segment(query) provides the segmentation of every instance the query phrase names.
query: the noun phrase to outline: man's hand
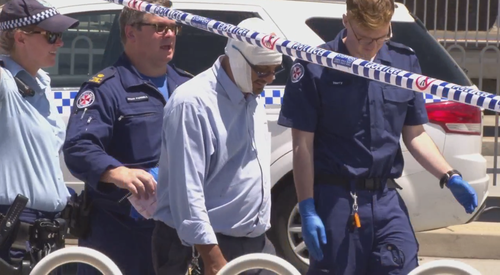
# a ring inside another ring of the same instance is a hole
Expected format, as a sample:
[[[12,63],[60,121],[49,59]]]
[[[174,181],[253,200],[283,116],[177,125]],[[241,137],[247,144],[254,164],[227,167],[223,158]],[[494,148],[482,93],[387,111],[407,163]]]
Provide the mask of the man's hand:
[[[156,182],[153,176],[149,173],[141,169],[133,169],[122,166],[113,169],[107,170],[101,177],[101,181],[115,184],[117,187],[128,190],[139,198],[143,198],[147,200],[149,198],[149,194],[154,195],[156,190]]]
[[[477,199],[477,195],[475,191],[467,182],[463,180],[461,176],[455,175],[448,180],[447,186],[450,190],[456,199],[465,209],[468,214],[472,213],[478,205]]]
[[[302,236],[311,256],[318,261],[323,259],[323,253],[321,249],[320,242],[323,244],[327,244],[326,235],[324,225],[320,218],[316,212],[313,198],[309,198],[299,202],[299,211],[301,216],[302,224]]]
[[[204,269],[204,275],[216,275],[227,263],[227,262],[222,253],[218,245],[195,245],[196,250],[199,252],[201,257],[203,261]]]
[[[216,262],[209,262],[208,264],[204,262],[204,274],[207,275],[216,275],[227,263],[227,262],[223,257],[220,261]]]

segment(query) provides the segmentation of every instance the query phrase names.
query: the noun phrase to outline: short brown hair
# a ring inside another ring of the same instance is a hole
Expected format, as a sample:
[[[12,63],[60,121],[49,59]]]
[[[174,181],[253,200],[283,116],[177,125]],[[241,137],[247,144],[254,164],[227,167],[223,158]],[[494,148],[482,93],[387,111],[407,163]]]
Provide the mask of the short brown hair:
[[[142,22],[143,18],[146,13],[139,11],[126,7],[124,7],[121,12],[119,17],[120,33],[122,43],[125,44],[126,41],[125,26],[134,24]],[[169,8],[172,7],[172,1],[168,0],[142,0],[145,2],[162,6]]]
[[[348,17],[354,20],[362,26],[366,28],[373,29],[379,28],[381,26],[390,22],[394,13],[395,7],[394,0],[346,0],[347,12]]]

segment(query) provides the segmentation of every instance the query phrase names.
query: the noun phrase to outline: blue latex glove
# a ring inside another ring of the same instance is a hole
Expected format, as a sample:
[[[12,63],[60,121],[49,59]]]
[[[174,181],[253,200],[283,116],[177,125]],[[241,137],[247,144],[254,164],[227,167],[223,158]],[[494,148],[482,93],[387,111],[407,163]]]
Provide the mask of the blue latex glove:
[[[323,245],[327,243],[325,229],[323,223],[319,217],[316,212],[313,198],[310,198],[299,202],[299,212],[301,216],[302,224],[302,235],[305,243],[309,251],[310,256],[319,261],[323,259],[323,253],[320,246],[320,241]]]
[[[475,191],[467,182],[463,180],[461,176],[455,175],[448,180],[447,186],[450,190],[456,199],[465,209],[466,213],[472,213],[478,205],[477,199],[477,195]]]
[[[154,178],[157,183],[158,181],[158,167],[153,167],[155,168],[151,168],[149,172],[152,176],[153,175]]]
[[[140,220],[144,220],[144,217],[132,206],[131,205],[130,217],[131,217],[137,221]],[[151,169],[150,168],[149,173],[154,176],[155,181],[158,181],[158,167],[156,167]]]

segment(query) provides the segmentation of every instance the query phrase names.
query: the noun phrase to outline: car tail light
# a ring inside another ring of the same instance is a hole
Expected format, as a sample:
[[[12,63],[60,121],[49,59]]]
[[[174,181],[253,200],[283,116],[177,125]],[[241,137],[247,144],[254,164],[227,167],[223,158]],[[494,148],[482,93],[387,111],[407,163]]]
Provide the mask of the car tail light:
[[[482,114],[480,108],[452,101],[447,101],[443,102],[426,104],[429,121],[432,123],[440,125],[446,133],[453,133],[469,135],[481,135],[481,124]]]

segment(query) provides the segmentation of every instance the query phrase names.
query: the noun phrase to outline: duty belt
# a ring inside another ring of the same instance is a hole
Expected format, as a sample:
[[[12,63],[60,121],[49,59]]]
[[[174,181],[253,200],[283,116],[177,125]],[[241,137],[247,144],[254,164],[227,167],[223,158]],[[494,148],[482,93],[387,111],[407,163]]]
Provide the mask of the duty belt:
[[[360,178],[352,179],[336,175],[320,174],[315,176],[314,182],[316,186],[318,184],[323,184],[341,186],[349,190],[351,189],[351,182],[354,181],[354,185],[357,190],[382,190],[386,184],[390,188],[395,188],[402,189],[393,179],[371,178]]]
[[[33,224],[23,222],[19,222],[16,232],[14,233],[15,237],[11,247],[18,250],[23,250],[31,254],[35,261],[39,261],[53,250],[64,247],[65,237],[65,232],[67,229],[65,220],[58,218],[53,220],[49,219],[36,219]]]

